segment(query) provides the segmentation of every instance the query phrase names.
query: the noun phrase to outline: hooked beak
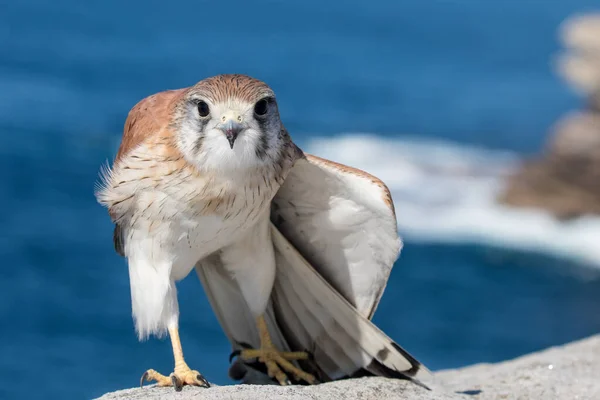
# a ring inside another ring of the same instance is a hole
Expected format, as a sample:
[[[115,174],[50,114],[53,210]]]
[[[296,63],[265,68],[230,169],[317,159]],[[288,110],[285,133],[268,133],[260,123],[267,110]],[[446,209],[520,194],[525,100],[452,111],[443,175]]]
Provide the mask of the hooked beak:
[[[243,125],[230,119],[225,122],[218,127],[224,132],[227,139],[230,145],[230,148],[233,149],[234,143],[237,138],[239,133],[244,129]]]

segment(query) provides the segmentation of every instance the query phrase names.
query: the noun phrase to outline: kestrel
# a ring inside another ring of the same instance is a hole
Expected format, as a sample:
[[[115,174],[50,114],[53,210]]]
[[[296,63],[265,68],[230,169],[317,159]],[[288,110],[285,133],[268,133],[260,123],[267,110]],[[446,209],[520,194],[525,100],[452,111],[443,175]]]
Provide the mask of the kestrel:
[[[116,251],[128,259],[133,320],[139,339],[170,334],[176,366],[168,377],[149,368],[140,381],[157,381],[159,386],[209,385],[203,376],[185,363],[178,331],[179,314],[176,284],[195,268],[220,323],[240,360],[254,365],[259,364],[278,384],[313,383],[364,375],[407,378],[421,384],[430,372],[370,322],[402,246],[390,192],[380,180],[362,171],[304,153],[293,142],[280,119],[275,93],[267,84],[245,75],[220,75],[203,80],[188,88],[161,92],[145,98],[132,108],[126,120],[122,140],[112,168],[105,169],[96,197],[106,207],[115,226],[113,238]]]

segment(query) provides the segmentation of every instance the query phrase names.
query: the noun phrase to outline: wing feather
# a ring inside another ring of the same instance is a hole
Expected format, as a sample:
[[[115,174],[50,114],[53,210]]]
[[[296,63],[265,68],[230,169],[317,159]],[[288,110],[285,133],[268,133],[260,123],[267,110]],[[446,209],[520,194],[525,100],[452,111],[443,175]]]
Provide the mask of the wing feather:
[[[147,97],[138,102],[130,111],[125,122],[122,140],[115,159],[115,165],[130,152],[151,137],[159,135],[166,131],[171,120],[175,104],[183,95],[188,88],[182,89],[163,91]]]
[[[390,193],[384,183],[368,173],[317,157],[309,155],[298,160],[273,201],[271,219],[284,235],[317,270],[336,289],[367,318],[372,318],[388,280],[392,267],[400,252],[402,243],[398,236],[395,212]]]
[[[95,193],[98,202],[108,208],[109,213],[114,223],[118,221],[129,212],[142,181],[147,178],[148,172],[157,175],[164,174],[178,168],[182,168],[185,164],[183,157],[175,145],[175,140],[170,124],[173,118],[175,106],[185,93],[187,88],[160,92],[143,99],[131,109],[125,122],[122,139],[112,167],[107,165],[102,167],[100,173],[100,181],[96,184]],[[123,253],[123,242],[119,243],[116,239],[122,239],[116,226],[115,235],[115,249],[119,254]],[[147,150],[152,147],[152,151]],[[161,164],[161,168],[156,167]]]
[[[312,348],[315,362],[329,379],[338,379],[348,376],[356,376],[366,373],[375,375],[399,378],[408,378],[423,385],[432,383],[432,376],[428,369],[386,335],[352,305],[319,274],[282,234],[273,224],[272,235],[276,253],[277,271],[273,296],[278,324],[283,332],[292,332],[285,337],[290,342],[299,342],[305,348]],[[281,297],[288,300],[287,308],[281,307]],[[306,330],[301,329],[302,325]]]

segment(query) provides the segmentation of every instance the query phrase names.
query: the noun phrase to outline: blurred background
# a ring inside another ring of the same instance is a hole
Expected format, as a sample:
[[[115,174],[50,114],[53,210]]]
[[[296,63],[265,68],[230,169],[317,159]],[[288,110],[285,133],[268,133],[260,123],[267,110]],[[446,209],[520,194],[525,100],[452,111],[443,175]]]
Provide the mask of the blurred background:
[[[306,151],[369,171],[387,182],[395,199],[400,231],[406,242],[374,320],[389,335],[434,371],[480,362],[496,362],[600,332],[600,230],[598,181],[600,168],[599,76],[600,60],[594,23],[563,25],[569,17],[599,10],[597,0],[511,0],[501,1],[462,0],[242,2],[106,0],[102,2],[21,0],[0,3],[0,209],[2,266],[0,276],[0,398],[92,398],[109,391],[135,386],[147,367],[168,373],[172,370],[171,345],[166,341],[138,342],[133,329],[126,262],[113,251],[111,222],[106,211],[96,203],[93,190],[101,164],[115,156],[127,112],[138,100],[157,91],[183,87],[218,73],[244,73],[266,81],[277,93],[281,115],[294,140]],[[193,273],[180,284],[181,335],[187,362],[217,384],[232,384],[227,375],[229,346]]]

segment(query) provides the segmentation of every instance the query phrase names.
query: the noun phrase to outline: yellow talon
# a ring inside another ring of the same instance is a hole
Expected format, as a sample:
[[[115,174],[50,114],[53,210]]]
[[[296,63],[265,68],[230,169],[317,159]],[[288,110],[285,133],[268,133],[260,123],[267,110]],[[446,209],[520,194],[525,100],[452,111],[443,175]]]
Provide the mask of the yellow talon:
[[[147,370],[142,376],[140,382],[140,386],[143,386],[144,381],[156,381],[158,386],[164,387],[169,386],[173,386],[177,391],[181,391],[184,385],[188,385],[210,387],[209,383],[207,381],[198,371],[192,370],[188,367],[187,369],[183,368],[170,374],[168,377],[152,369]]]
[[[245,349],[241,351],[239,355],[242,360],[247,361],[255,359],[265,364],[269,376],[275,378],[281,385],[285,385],[289,384],[287,376],[283,370],[294,375],[297,380],[303,380],[310,384],[314,384],[318,382],[314,376],[293,365],[290,361],[295,360],[306,360],[310,357],[308,353],[304,352],[279,352],[273,345],[263,316],[257,317],[257,325],[260,335],[261,345],[261,349]]]
[[[158,386],[164,387],[167,386],[173,386],[176,391],[181,391],[184,385],[188,385],[210,387],[208,382],[198,371],[192,370],[189,367],[185,362],[177,328],[169,328],[169,334],[171,339],[175,361],[175,367],[174,372],[167,377],[152,369],[147,370],[142,376],[140,380],[140,386],[143,386],[144,381],[156,381]]]

